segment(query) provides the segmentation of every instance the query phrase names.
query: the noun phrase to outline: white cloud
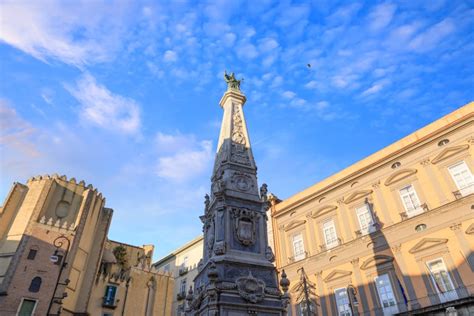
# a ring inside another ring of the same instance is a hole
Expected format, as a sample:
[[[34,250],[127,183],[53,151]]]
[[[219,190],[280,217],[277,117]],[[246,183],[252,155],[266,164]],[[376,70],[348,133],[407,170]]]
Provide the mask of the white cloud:
[[[258,52],[256,48],[253,44],[249,43],[242,43],[237,47],[236,51],[239,58],[246,59],[253,59],[257,57],[258,56]]]
[[[430,50],[434,48],[438,43],[455,30],[455,25],[453,21],[449,18],[448,18],[432,26],[425,31],[418,35],[409,43],[409,47],[415,51],[420,52],[425,52]]]
[[[271,51],[279,47],[279,45],[277,41],[275,39],[271,38],[265,38],[261,40],[259,44],[259,50],[264,53]]]
[[[230,32],[228,33],[226,33],[223,37],[223,42],[225,46],[230,47],[234,44],[236,39],[236,35],[234,33]]]
[[[167,50],[164,54],[163,59],[166,62],[175,62],[178,58],[177,53],[171,50]]]
[[[370,29],[377,31],[387,26],[391,22],[395,12],[396,6],[390,3],[386,3],[376,6],[375,8],[369,15],[368,17],[370,21]]]
[[[199,141],[192,135],[180,135],[182,134],[173,135],[158,133],[156,137],[156,143],[160,156],[156,168],[156,172],[159,177],[176,182],[184,182],[192,179],[200,175],[209,168],[212,162],[213,155],[212,148],[212,142],[208,140]]]
[[[309,89],[313,89],[317,87],[317,82],[315,80],[311,80],[311,81],[305,84],[304,87]]]
[[[293,99],[296,95],[297,94],[291,91],[284,91],[282,94],[283,97],[287,99]]]
[[[383,87],[383,85],[379,83],[375,83],[369,88],[362,92],[361,96],[367,96],[372,95],[380,91]]]
[[[96,2],[83,2],[72,5],[65,2],[40,1],[18,2],[2,2],[0,18],[0,40],[38,59],[46,62],[50,59],[55,59],[79,67],[92,63],[105,61],[111,59],[123,39],[124,21],[122,20],[123,4],[117,5],[112,8],[108,7],[111,11],[97,8],[100,4]],[[109,19],[112,15],[115,19]]]
[[[74,96],[81,106],[80,116],[85,120],[95,125],[105,129],[114,130],[129,134],[137,133],[140,128],[140,107],[133,99],[127,98],[113,93],[104,86],[96,82],[95,78],[89,74],[85,74],[77,81],[75,86],[65,85],[66,89]]]

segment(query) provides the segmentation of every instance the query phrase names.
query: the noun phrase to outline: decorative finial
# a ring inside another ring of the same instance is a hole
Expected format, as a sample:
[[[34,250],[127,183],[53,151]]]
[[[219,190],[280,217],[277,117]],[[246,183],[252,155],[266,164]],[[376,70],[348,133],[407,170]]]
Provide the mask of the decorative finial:
[[[235,75],[232,71],[229,76],[225,70],[224,74],[224,78],[228,86],[228,90],[231,89],[237,90],[240,91],[240,84],[243,79],[239,80],[238,81],[235,77]]]

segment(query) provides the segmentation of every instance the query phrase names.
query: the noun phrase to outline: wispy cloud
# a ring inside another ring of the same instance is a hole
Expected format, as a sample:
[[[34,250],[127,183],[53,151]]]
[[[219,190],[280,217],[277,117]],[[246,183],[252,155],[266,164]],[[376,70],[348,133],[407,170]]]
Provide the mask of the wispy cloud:
[[[1,4],[2,13],[0,17],[0,40],[5,42],[43,61],[56,60],[79,67],[89,64],[109,60],[120,44],[120,38],[124,33],[121,24],[121,20],[124,11],[123,4],[111,6],[107,5],[107,10],[103,10],[103,4],[99,2],[83,2],[72,5],[65,2],[39,1],[20,2],[8,1]],[[109,16],[115,16],[111,20]]]
[[[29,157],[37,157],[39,153],[34,141],[34,137],[37,130],[28,122],[18,115],[15,109],[4,99],[0,99],[0,144],[3,149],[2,151],[7,152],[14,151],[18,157],[25,155]]]
[[[165,134],[160,132],[156,136],[156,144],[159,157],[156,167],[156,174],[160,177],[175,182],[185,182],[203,174],[203,172],[209,169],[212,158],[212,142],[209,140],[197,140],[194,135],[178,134]]]
[[[90,123],[105,129],[113,130],[128,134],[134,134],[138,132],[140,128],[140,108],[136,101],[130,98],[124,97],[113,93],[104,86],[96,82],[96,80],[92,75],[85,73],[82,77],[78,79],[75,85],[66,84],[65,87],[80,104],[80,114],[81,118]]]
[[[367,16],[370,22],[370,26],[369,26],[371,30],[377,31],[387,26],[391,22],[395,12],[396,8],[394,4],[389,3],[385,3],[379,5],[374,8],[372,12]]]

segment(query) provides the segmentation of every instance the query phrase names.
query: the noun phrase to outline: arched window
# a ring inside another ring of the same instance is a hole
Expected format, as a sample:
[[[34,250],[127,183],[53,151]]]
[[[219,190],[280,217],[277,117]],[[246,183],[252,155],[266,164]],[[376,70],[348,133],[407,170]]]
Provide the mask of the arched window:
[[[39,291],[41,286],[42,281],[41,277],[36,277],[34,278],[33,278],[29,287],[29,291],[35,293]]]

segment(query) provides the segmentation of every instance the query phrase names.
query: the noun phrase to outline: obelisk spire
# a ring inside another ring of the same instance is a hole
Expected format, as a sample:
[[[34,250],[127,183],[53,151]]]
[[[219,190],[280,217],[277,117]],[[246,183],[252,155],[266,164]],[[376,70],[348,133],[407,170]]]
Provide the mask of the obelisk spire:
[[[187,295],[187,315],[197,316],[236,315],[253,314],[283,316],[287,299],[278,287],[273,253],[268,244],[266,214],[268,207],[266,184],[259,192],[257,178],[257,171],[251,149],[250,142],[243,112],[243,106],[246,99],[240,88],[240,80],[236,79],[234,74],[224,74],[228,87],[219,104],[224,111],[213,174],[211,180],[211,194],[205,198],[205,212],[200,218],[203,224],[204,242],[202,262],[198,266],[198,274],[194,281],[194,290]]]
[[[226,164],[236,164],[242,167],[254,170],[249,172],[255,172],[256,167],[252,152],[247,128],[245,118],[243,114],[243,106],[247,99],[240,89],[241,80],[236,79],[234,73],[228,74],[224,72],[224,78],[228,86],[226,91],[220,101],[220,105],[224,111],[219,138],[217,148],[217,154],[215,164],[213,178],[220,167]]]

